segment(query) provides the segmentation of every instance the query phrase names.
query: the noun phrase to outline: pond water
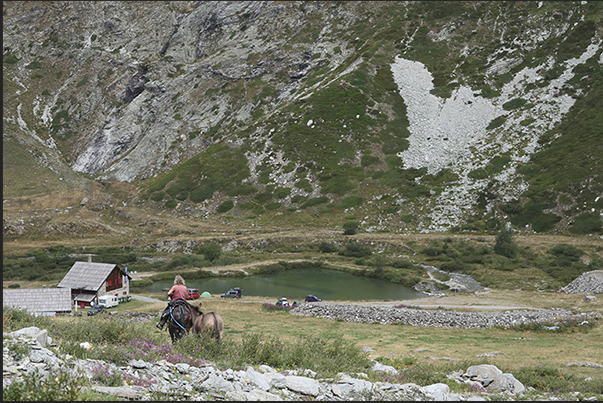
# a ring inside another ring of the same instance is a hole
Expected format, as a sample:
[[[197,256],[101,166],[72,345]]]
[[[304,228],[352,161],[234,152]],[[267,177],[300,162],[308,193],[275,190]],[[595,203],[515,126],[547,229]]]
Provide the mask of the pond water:
[[[313,294],[324,300],[401,300],[422,298],[427,296],[411,288],[377,279],[372,279],[343,272],[321,269],[309,268],[288,270],[280,273],[267,275],[254,275],[245,277],[229,278],[224,277],[190,280],[184,279],[188,288],[198,288],[200,293],[207,291],[214,296],[218,296],[234,287],[242,287],[244,296],[258,296],[279,298],[286,297],[291,301],[304,299],[307,294]],[[148,289],[152,292],[163,292],[161,290],[171,288],[173,281],[154,282]]]

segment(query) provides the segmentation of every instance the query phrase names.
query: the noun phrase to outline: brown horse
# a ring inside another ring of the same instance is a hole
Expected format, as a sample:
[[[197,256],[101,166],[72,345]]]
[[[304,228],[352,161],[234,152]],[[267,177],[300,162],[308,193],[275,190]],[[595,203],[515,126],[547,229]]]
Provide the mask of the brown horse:
[[[194,333],[208,332],[219,342],[223,338],[224,330],[223,320],[220,314],[216,312],[210,312],[204,315],[200,308],[201,304],[198,306],[193,306],[191,311],[192,329]]]

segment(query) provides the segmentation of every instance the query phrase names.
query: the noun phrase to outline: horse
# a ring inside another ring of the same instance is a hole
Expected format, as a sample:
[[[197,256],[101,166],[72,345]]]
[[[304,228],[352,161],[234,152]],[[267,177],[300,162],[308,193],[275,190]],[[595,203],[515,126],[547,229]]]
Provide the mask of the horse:
[[[211,312],[205,315],[200,309],[201,303],[197,306],[192,305],[185,301],[174,301],[174,304],[170,306],[170,315],[167,322],[168,328],[173,345],[184,336],[189,333],[191,329],[196,333],[204,332],[213,330],[212,336],[219,341],[223,338],[223,321],[221,316],[215,312]]]
[[[191,315],[193,324],[192,329],[194,333],[199,333],[206,332],[210,333],[219,343],[223,337],[224,331],[223,319],[219,313],[213,311],[205,314],[200,310],[198,306],[193,306],[192,313]]]
[[[193,324],[193,312],[195,311],[195,307],[191,305],[186,301],[181,300],[177,300],[170,303],[170,315],[167,322],[169,332],[173,345],[185,335],[188,334]]]

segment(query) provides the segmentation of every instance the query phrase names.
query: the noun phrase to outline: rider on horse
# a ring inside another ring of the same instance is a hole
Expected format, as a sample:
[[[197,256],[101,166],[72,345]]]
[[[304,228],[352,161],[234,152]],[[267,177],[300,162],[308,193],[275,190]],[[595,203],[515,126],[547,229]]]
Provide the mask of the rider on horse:
[[[168,319],[170,314],[170,307],[174,306],[177,301],[182,301],[187,302],[188,292],[184,279],[180,275],[176,275],[174,281],[174,285],[170,289],[167,294],[171,300],[168,305],[162,313],[160,322],[156,326],[158,329],[163,330],[163,327]]]

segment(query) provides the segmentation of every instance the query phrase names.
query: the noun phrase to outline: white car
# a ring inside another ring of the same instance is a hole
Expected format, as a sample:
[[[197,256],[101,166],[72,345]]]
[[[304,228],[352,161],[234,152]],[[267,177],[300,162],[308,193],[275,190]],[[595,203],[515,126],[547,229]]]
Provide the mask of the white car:
[[[289,307],[290,307],[290,304],[287,298],[284,297],[282,298],[276,302],[276,306]]]

